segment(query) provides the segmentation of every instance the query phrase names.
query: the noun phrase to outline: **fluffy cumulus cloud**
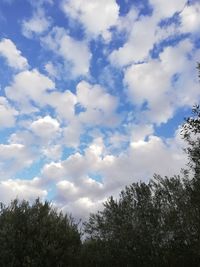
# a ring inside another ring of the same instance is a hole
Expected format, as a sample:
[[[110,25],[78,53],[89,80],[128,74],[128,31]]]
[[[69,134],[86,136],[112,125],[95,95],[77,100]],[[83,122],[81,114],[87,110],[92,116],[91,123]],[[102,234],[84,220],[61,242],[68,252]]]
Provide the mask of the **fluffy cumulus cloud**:
[[[50,77],[55,78],[59,75],[58,72],[57,68],[53,65],[53,63],[49,61],[49,62],[46,63],[44,67],[45,71],[49,74]]]
[[[171,1],[164,1],[164,2],[161,0],[150,0],[150,4],[151,4],[154,10],[154,14],[160,19],[165,19],[163,18],[171,17],[176,13],[180,12],[184,9],[187,2],[186,0],[178,0],[173,2]]]
[[[164,122],[171,118],[175,109],[181,105],[189,105],[199,98],[199,90],[197,89],[196,76],[194,70],[195,54],[193,60],[190,59],[192,48],[192,43],[188,40],[180,42],[176,47],[166,47],[160,54],[158,59],[153,59],[141,64],[134,64],[126,69],[124,81],[128,88],[128,93],[134,103],[138,105],[141,105],[146,102],[150,111],[145,112],[145,117],[149,117],[150,121],[159,123]],[[182,82],[188,74],[191,75],[189,81],[193,84],[189,99],[188,98],[188,84],[183,82]],[[179,77],[176,82],[176,77]]]
[[[28,62],[26,58],[22,56],[21,51],[17,49],[16,45],[9,39],[5,39],[7,38],[0,40],[0,56],[4,57],[8,65],[13,68],[17,70],[22,70],[27,68],[28,66]]]
[[[9,104],[8,100],[4,97],[0,97],[0,128],[5,128],[14,126],[16,121],[16,117],[18,114],[18,112]]]
[[[57,115],[64,121],[71,121],[74,119],[75,111],[75,106],[77,103],[77,99],[76,95],[69,90],[67,90],[63,92],[54,91],[46,96],[46,103],[47,103],[56,110]]]
[[[196,32],[196,34],[199,30],[200,24],[200,19],[199,15],[200,11],[200,5],[198,2],[193,5],[189,6],[186,6],[183,11],[182,11],[180,15],[181,19],[181,28],[183,32],[188,32],[188,33],[192,32]]]
[[[101,140],[97,138],[88,148],[84,154],[77,153],[58,163],[52,162],[44,166],[43,171],[42,170],[43,179],[49,181],[56,183],[56,201],[61,204],[67,203],[65,207],[67,209],[72,210],[76,207],[81,209],[83,202],[87,206],[83,209],[85,217],[89,211],[97,209],[108,194],[112,194],[116,196],[124,186],[138,180],[147,180],[152,177],[154,173],[158,173],[162,175],[172,175],[178,172],[183,165],[183,162],[186,162],[186,156],[182,154],[182,143],[177,134],[174,138],[164,140],[151,134],[146,141],[136,136],[134,140],[131,143],[127,151],[117,156],[112,155],[106,152],[106,149]],[[91,175],[95,173],[101,173],[103,178],[99,181],[93,179]],[[146,135],[145,131],[149,133],[153,130],[147,127],[144,130],[143,136]],[[88,210],[89,206],[92,210]]]
[[[55,136],[59,130],[59,122],[55,119],[54,119],[49,116],[45,116],[44,118],[40,118],[32,123],[30,126],[30,128],[34,134],[38,137],[48,139],[52,138],[52,136]]]
[[[146,59],[156,40],[156,20],[152,17],[145,17],[145,16],[140,20],[133,20],[137,18],[134,17],[131,25],[131,29],[128,37],[128,41],[116,50],[112,51],[109,57],[112,64],[115,65],[124,66],[129,64],[133,62],[140,62],[145,60]]]
[[[159,0],[151,0],[150,3],[153,9],[152,14],[146,16],[142,16],[138,18],[138,14],[135,10],[131,10],[124,18],[119,20],[119,29],[126,29],[128,37],[126,42],[118,48],[111,52],[109,57],[112,64],[115,65],[124,66],[133,63],[142,62],[148,59],[151,51],[153,50],[154,46],[176,34],[178,35],[181,32],[188,32],[192,31],[197,30],[198,25],[199,21],[197,13],[198,13],[199,5],[197,4],[193,6],[187,6],[185,0],[177,0],[176,3],[169,1],[164,2]],[[174,27],[173,23],[163,24],[163,26],[159,23],[172,17],[178,13],[180,18],[181,23],[181,27]]]
[[[37,12],[35,12],[32,18],[28,20],[24,20],[22,24],[22,32],[25,37],[30,38],[35,34],[36,35],[40,35],[46,31],[47,31],[51,24],[51,20],[47,17],[45,17],[45,14],[43,10],[42,9],[38,9]]]
[[[61,6],[66,15],[72,18],[81,22],[85,28],[86,32],[93,36],[102,35],[105,40],[110,39],[109,29],[117,24],[117,20],[119,15],[119,7],[115,0],[100,0],[102,1],[94,0],[89,0],[86,2],[82,0],[64,0]]]
[[[35,156],[25,145],[16,143],[12,143],[10,144],[0,144],[0,172],[2,179],[6,177],[9,177],[13,175],[17,172],[23,170],[23,169],[31,166],[35,158]]]
[[[37,198],[38,198],[39,196],[42,201],[47,195],[47,191],[42,189],[37,185],[38,183],[38,179],[36,178],[32,180],[24,180],[18,179],[14,180],[10,179],[3,181],[0,182],[0,187],[1,201],[6,204],[9,204],[10,200],[15,200],[13,199],[18,198],[20,200],[24,200],[24,199],[28,200],[32,202]]]
[[[63,144],[67,146],[68,147],[72,147],[76,148],[79,147],[80,143],[80,135],[81,135],[83,131],[83,127],[81,122],[78,119],[74,118],[73,122],[72,122],[67,126],[63,128]]]
[[[10,100],[18,102],[20,106],[24,108],[23,112],[28,112],[34,110],[35,110],[31,102],[32,101],[37,105],[42,105],[40,104],[44,103],[45,93],[50,89],[54,88],[54,84],[50,79],[39,72],[39,71],[35,69],[33,70],[27,70],[19,73],[15,75],[11,85],[6,87],[5,90],[6,95]]]
[[[106,93],[104,89],[98,85],[93,86],[85,81],[81,81],[77,86],[77,100],[81,107],[85,109],[85,111],[79,113],[79,118],[83,123],[107,125],[115,125],[118,121],[118,119],[115,113],[117,106],[118,102],[117,98],[107,93]]]
[[[63,28],[55,27],[54,27],[50,33],[42,39],[42,43],[59,56],[63,59],[64,63],[66,66],[66,70],[68,71],[68,75],[78,76],[81,75],[88,75],[89,73],[90,62],[91,56],[88,45],[86,41],[80,41],[73,38],[69,35],[67,33]]]
[[[0,21],[4,38],[0,40],[0,59],[4,67],[0,71],[0,201],[7,203],[16,197],[32,201],[37,197],[50,200],[63,211],[71,212],[76,218],[86,218],[90,212],[102,209],[102,203],[112,194],[115,198],[125,186],[139,180],[148,181],[156,173],[163,175],[179,174],[180,169],[184,167],[187,160],[182,148],[186,145],[181,139],[179,130],[180,116],[187,117],[192,105],[199,102],[200,94],[196,64],[200,57],[199,40],[200,18],[200,5],[198,1],[188,3],[184,0],[168,1],[154,0],[144,1],[141,6],[134,1],[98,0],[64,0],[60,1],[44,0],[35,1],[28,0],[26,7],[28,16],[22,15],[20,7],[15,1],[1,1],[0,9],[5,10],[4,19]],[[11,19],[16,25],[10,25],[10,12],[17,15]]]

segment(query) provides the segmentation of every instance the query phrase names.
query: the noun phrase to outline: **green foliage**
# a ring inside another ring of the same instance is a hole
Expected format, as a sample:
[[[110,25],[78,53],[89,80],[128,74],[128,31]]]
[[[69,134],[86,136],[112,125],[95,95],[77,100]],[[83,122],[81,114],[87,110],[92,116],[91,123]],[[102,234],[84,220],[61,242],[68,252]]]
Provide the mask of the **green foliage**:
[[[78,266],[78,257],[81,244],[80,239],[80,235],[77,229],[77,225],[74,223],[72,218],[65,216],[61,213],[59,213],[54,209],[51,206],[48,202],[42,203],[38,199],[31,205],[25,201],[19,202],[18,200],[14,200],[8,207],[1,204],[0,211],[0,266],[5,267],[37,267],[74,266]]]
[[[84,258],[88,259],[87,266],[171,266],[198,266],[200,262],[199,245],[199,238],[200,230],[198,225],[200,220],[196,207],[200,205],[200,201],[193,206],[191,186],[189,180],[184,180],[177,176],[169,178],[163,178],[157,175],[149,184],[141,183],[135,183],[125,189],[121,194],[119,200],[115,200],[111,197],[104,205],[103,211],[91,215],[89,220],[85,225],[85,231],[89,235],[84,245]]]
[[[187,143],[188,147],[184,150],[187,152],[189,159],[189,167],[194,173],[195,179],[199,180],[200,176],[200,106],[195,104],[192,110],[193,116],[186,119],[185,118],[185,122],[182,127],[182,133],[183,137]],[[197,68],[199,72],[199,79],[200,77],[200,63],[199,62]]]
[[[189,159],[189,164],[190,170],[193,170],[195,174],[195,177],[198,178],[200,174],[200,109],[199,105],[195,105],[193,108],[192,113],[193,111],[193,117],[191,117],[187,118],[182,128],[182,133],[183,137],[186,141],[188,143],[188,147],[185,149],[188,155]]]

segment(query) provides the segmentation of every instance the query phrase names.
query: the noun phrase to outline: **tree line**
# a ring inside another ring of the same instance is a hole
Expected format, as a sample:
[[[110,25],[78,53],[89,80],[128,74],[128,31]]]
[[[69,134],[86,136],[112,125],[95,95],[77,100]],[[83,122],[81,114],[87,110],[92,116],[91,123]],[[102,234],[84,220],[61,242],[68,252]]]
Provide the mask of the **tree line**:
[[[111,197],[105,202],[102,210],[90,215],[89,220],[83,224],[82,230],[71,216],[59,212],[48,202],[43,203],[38,199],[32,204],[26,201],[13,200],[8,206],[1,203],[0,208],[0,267],[60,267],[64,266],[75,267],[130,267],[134,266],[139,267],[155,267],[200,266],[200,109],[197,104],[193,110],[193,116],[186,119],[183,124],[181,133],[183,138],[187,143],[186,152],[188,156],[188,165],[180,174],[172,177],[163,177],[156,175],[147,183],[142,182],[134,183],[126,187],[120,194],[118,200]],[[200,75],[200,65],[198,67]]]

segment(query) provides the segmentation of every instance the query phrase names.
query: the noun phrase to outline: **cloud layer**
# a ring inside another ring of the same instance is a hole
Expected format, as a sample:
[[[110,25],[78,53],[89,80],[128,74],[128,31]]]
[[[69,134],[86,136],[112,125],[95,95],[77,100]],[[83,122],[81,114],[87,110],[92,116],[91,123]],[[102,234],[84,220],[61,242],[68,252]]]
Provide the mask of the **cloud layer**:
[[[200,18],[199,20],[200,4],[196,2],[188,4],[185,0],[179,0],[175,2],[156,0],[151,0],[144,5],[130,4],[112,0],[99,1],[95,0],[62,0],[59,6],[55,1],[36,1],[26,0],[27,16],[21,12],[15,0],[9,4],[5,2],[0,3],[0,7],[7,9],[4,20],[0,21],[4,25],[5,31],[0,38],[0,62],[3,67],[0,73],[0,172],[1,180],[0,185],[1,201],[8,203],[10,199],[17,197],[32,200],[37,197],[46,198],[65,211],[72,212],[74,216],[86,218],[90,212],[100,209],[104,200],[111,195],[117,197],[121,189],[132,182],[142,180],[147,181],[156,173],[163,175],[177,174],[187,161],[182,149],[184,144],[180,137],[180,116],[184,117],[193,104],[199,101],[200,93],[195,63],[200,59],[199,40]],[[15,23],[7,29],[9,14],[15,10],[16,16]]]

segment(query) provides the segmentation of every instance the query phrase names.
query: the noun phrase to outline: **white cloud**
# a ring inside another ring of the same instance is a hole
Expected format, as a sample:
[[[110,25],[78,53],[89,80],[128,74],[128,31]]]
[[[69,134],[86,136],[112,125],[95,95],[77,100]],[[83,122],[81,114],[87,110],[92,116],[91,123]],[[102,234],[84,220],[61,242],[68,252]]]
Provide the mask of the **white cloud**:
[[[198,3],[197,3],[193,5],[187,5],[181,13],[180,15],[181,21],[181,30],[184,32],[190,32],[188,33],[198,32],[200,27],[200,4]]]
[[[102,201],[92,201],[90,198],[86,197],[81,197],[83,198],[78,198],[76,201],[72,202],[66,202],[66,204],[64,206],[58,202],[56,202],[57,205],[61,207],[62,211],[65,212],[73,214],[74,217],[79,220],[79,219],[86,220],[88,219],[90,213],[93,213],[98,211],[96,210],[101,210],[103,206],[102,203]],[[102,200],[105,201],[105,200],[106,199]]]
[[[133,7],[132,7],[126,15],[122,16],[121,15],[118,19],[117,25],[117,29],[118,31],[122,31],[130,33],[130,32],[133,27],[133,23],[138,19],[139,12],[140,11]]]
[[[136,102],[138,106],[142,104],[146,101],[151,102],[153,102],[155,98],[158,98],[159,94],[162,94],[169,89],[170,85],[169,74],[164,72],[160,67],[160,62],[156,60],[150,62],[136,65],[132,65],[132,66],[128,68],[125,74],[125,82],[129,85],[130,91],[129,89],[129,94],[135,104]]]
[[[52,146],[48,146],[48,147],[43,149],[42,153],[49,159],[57,161],[58,160],[59,160],[62,154],[62,149],[61,145],[50,145]]]
[[[103,154],[104,147],[103,143],[101,139],[95,139],[89,146],[85,151],[84,155],[78,152],[69,156],[66,160],[61,161],[57,163],[53,162],[45,165],[42,171],[42,175],[48,179],[61,179],[65,178],[72,182],[76,181],[79,183],[81,178],[88,175],[88,173],[93,172],[95,172],[99,161],[101,158],[102,152]]]
[[[57,198],[61,201],[65,201],[63,202],[70,201],[70,202],[75,200],[78,196],[79,192],[79,188],[74,185],[73,183],[66,180],[61,180],[63,181],[59,181],[56,185],[57,189]]]
[[[22,32],[24,36],[28,38],[32,38],[34,34],[39,35],[43,34],[44,32],[48,30],[51,24],[51,20],[50,18],[45,16],[44,10],[42,8],[38,8],[36,12],[34,14],[32,18],[28,20],[24,20],[22,23]]]
[[[98,125],[98,124],[103,125],[113,126],[119,123],[119,119],[116,114],[116,110],[118,105],[118,99],[115,97],[106,92],[101,86],[97,85],[92,85],[84,81],[81,81],[77,86],[77,100],[78,102],[81,106],[82,107],[86,109],[85,111],[79,113],[79,118],[82,122],[87,124]]]
[[[167,122],[167,120],[173,116],[173,113],[176,108],[193,103],[188,101],[199,97],[199,93],[197,91],[197,84],[194,78],[197,74],[194,70],[193,62],[195,62],[195,59],[190,59],[188,55],[193,56],[192,51],[193,46],[189,40],[185,40],[173,47],[166,47],[160,54],[158,59],[150,60],[142,64],[132,65],[125,70],[124,82],[128,87],[128,94],[133,103],[142,106],[146,100],[147,104],[148,110],[141,114],[141,119],[155,123]],[[194,83],[192,88],[187,84],[186,80]],[[186,98],[188,100],[182,101]],[[185,84],[182,82],[185,81]]]
[[[138,125],[133,125],[131,128],[131,141],[134,142],[145,141],[145,139],[154,133],[153,125],[147,124],[136,124]]]
[[[56,138],[60,130],[59,126],[59,122],[55,119],[54,119],[49,116],[44,116],[46,117],[40,118],[37,120],[32,122],[32,123],[30,126],[30,128],[35,135],[40,138],[47,141],[47,142],[53,138]]]
[[[31,112],[37,110],[37,109],[29,103],[32,101],[37,105],[40,105],[45,102],[45,95],[49,89],[53,89],[55,85],[54,84],[49,78],[39,72],[39,71],[35,69],[30,71],[28,70],[21,72],[14,76],[14,78],[10,86],[7,86],[5,89],[6,96],[10,99],[14,101],[18,102],[21,108],[21,112]]]
[[[16,121],[16,117],[18,114],[18,113],[9,103],[5,97],[0,97],[0,128],[14,127]]]
[[[157,21],[152,17],[145,16],[140,19],[134,22],[133,20],[132,24],[131,29],[127,42],[121,47],[115,50],[110,54],[109,58],[112,64],[115,65],[122,66],[127,65],[133,62],[141,62],[145,60],[148,56],[149,52],[153,47],[154,44],[156,40],[156,29]]]
[[[109,134],[107,139],[108,141],[109,146],[107,147],[107,151],[111,151],[111,152],[115,151],[116,153],[118,150],[120,154],[122,151],[122,147],[123,149],[124,145],[127,145],[129,141],[130,137],[130,136],[126,134],[122,134],[118,132],[114,132],[116,133],[111,133]]]
[[[169,175],[178,174],[180,170],[184,165],[186,161],[186,155],[183,154],[182,149],[183,143],[179,140],[177,131],[175,137],[164,141],[160,138],[156,136],[149,136],[148,140],[143,140],[145,135],[149,135],[152,128],[148,126],[144,129],[143,138],[135,138],[127,150],[121,153],[117,156],[111,154],[107,154],[102,139],[95,139],[86,150],[84,154],[76,153],[70,156],[66,159],[57,163],[53,162],[45,165],[42,172],[43,180],[46,180],[46,183],[54,182],[56,185],[56,193],[55,200],[58,205],[67,211],[72,211],[75,216],[80,216],[87,217],[91,209],[94,211],[102,206],[100,204],[109,196],[113,194],[116,198],[123,187],[139,179],[147,181],[156,173],[163,175]],[[97,174],[102,177],[102,181],[98,182],[92,178],[92,174]],[[83,208],[76,211],[74,207]],[[85,203],[85,209],[81,206]],[[138,129],[135,129],[136,135]],[[86,207],[90,207],[88,210]]]
[[[49,61],[49,62],[46,63],[44,69],[45,67],[45,71],[49,74],[50,77],[54,78],[58,77],[58,72],[57,68],[53,65],[53,63]]]
[[[9,85],[5,89],[5,96],[0,97],[0,128],[17,126],[8,137],[3,136],[4,144],[0,144],[0,175],[3,180],[0,184],[1,201],[6,202],[15,197],[24,198],[32,201],[37,197],[53,198],[53,202],[60,208],[78,217],[83,217],[101,207],[101,203],[110,195],[117,197],[120,191],[127,185],[140,179],[146,181],[153,176],[154,172],[164,175],[175,175],[185,164],[186,158],[182,150],[183,144],[176,134],[173,138],[167,139],[155,136],[154,126],[168,121],[177,109],[192,105],[200,98],[199,86],[195,68],[199,57],[199,52],[195,47],[194,42],[200,26],[198,2],[184,7],[184,0],[170,1],[150,0],[153,9],[151,14],[141,16],[140,10],[132,7],[126,16],[119,15],[119,0],[63,0],[60,5],[67,17],[67,29],[56,27],[49,29],[54,20],[46,16],[46,8],[50,2],[56,7],[56,3],[50,0],[29,0],[33,8],[33,16],[22,23],[23,33],[28,37],[39,37],[34,41],[40,41],[41,49],[49,49],[48,53],[41,54],[34,63],[43,60],[38,69],[42,68],[46,75],[36,69],[29,70],[27,61],[10,39],[3,39],[0,43],[0,53],[7,61],[8,65],[21,72],[14,75]],[[31,176],[37,169],[41,177],[30,180],[13,180],[20,173],[29,171]],[[182,41],[170,43],[171,38],[176,41],[176,34],[191,33]],[[76,29],[80,29],[81,23],[86,34],[79,40]],[[94,67],[98,66],[92,78],[89,67]],[[172,17],[177,12],[181,13],[174,19],[161,20]],[[109,45],[101,41],[110,41],[113,36],[113,42]],[[106,83],[113,93],[101,85]],[[81,79],[82,75],[87,76],[88,82]],[[112,66],[119,67],[119,72],[114,70]],[[92,51],[98,51],[92,59]],[[98,52],[102,48],[101,59]],[[32,40],[23,39],[30,44]],[[124,73],[124,79],[118,83]],[[101,84],[94,84],[100,79]],[[99,76],[100,66],[102,70]]]
[[[96,37],[98,35],[102,35],[106,40],[111,38],[110,37],[109,29],[117,24],[117,20],[119,15],[119,7],[115,0],[86,0],[88,1],[80,0],[64,0],[61,6],[66,15],[71,17],[81,22],[85,28],[87,34],[91,34],[92,37]]]
[[[70,121],[74,120],[75,112],[75,106],[77,102],[77,98],[75,94],[74,94],[69,90],[67,90],[63,92],[55,91],[50,93],[46,98],[46,103],[53,107],[56,111],[57,115],[64,121],[70,122]]]
[[[0,42],[0,55],[4,57],[6,59],[7,63],[10,67],[12,67],[17,70],[23,70],[28,68],[28,63],[26,58],[21,55],[21,51],[17,49],[16,45],[9,39],[2,39]]]
[[[68,75],[76,76],[83,75],[88,75],[89,71],[91,55],[89,48],[86,42],[73,39],[71,36],[69,36],[63,28],[55,27],[54,27],[50,33],[45,37],[41,39],[43,44],[48,48],[54,52],[56,54],[62,57],[67,67]]]
[[[42,168],[42,172],[41,172],[43,177],[46,178],[47,181],[52,181],[59,180],[65,177],[65,171],[62,165],[62,162],[51,162],[51,163],[44,165],[43,170]]]
[[[118,30],[121,34],[125,30],[126,37],[124,43],[118,48],[112,51],[109,57],[110,61],[114,66],[118,66],[122,67],[134,63],[143,62],[148,60],[151,56],[150,52],[155,48],[155,45],[159,46],[161,41],[169,39],[170,37],[174,37],[183,33],[190,33],[197,32],[199,28],[200,23],[199,14],[199,4],[188,5],[186,0],[169,1],[155,0],[151,0],[150,3],[153,8],[153,12],[151,15],[141,16],[139,18],[137,13],[133,8],[125,17],[118,19]],[[162,25],[159,24],[161,21],[167,18],[171,18],[175,13],[178,13],[180,17],[180,25],[176,24],[175,20]]]
[[[160,19],[173,16],[176,13],[182,11],[187,3],[187,1],[185,0],[168,1],[156,0],[150,0],[150,3],[153,7],[154,11],[154,15]]]
[[[9,177],[19,171],[27,167],[30,167],[33,162],[35,158],[34,154],[25,146],[21,144],[17,144],[13,143],[11,144],[0,144],[0,174],[3,180],[4,178],[5,180],[5,176]]]
[[[138,180],[147,180],[152,177],[155,172],[162,175],[170,175],[177,174],[184,165],[186,161],[186,156],[182,153],[182,149],[177,145],[171,146],[167,145],[158,137],[154,136],[150,136],[148,141],[140,140],[132,143],[126,153],[122,153],[118,156],[108,155],[104,157],[100,164],[99,169],[103,177],[103,181],[105,189],[109,195],[113,193],[113,194],[117,194],[124,186]],[[172,143],[174,144],[174,140]]]
[[[23,180],[19,179],[13,180],[11,179],[3,181],[0,182],[0,189],[1,201],[5,204],[9,204],[10,201],[15,199],[16,197],[20,200],[27,200],[33,202],[36,198],[40,197],[40,199],[44,199],[47,195],[47,191],[42,189],[37,186],[37,178],[36,178],[32,180]]]
[[[74,118],[73,122],[68,125],[67,127],[63,128],[63,144],[67,146],[68,147],[72,147],[77,148],[79,146],[80,142],[80,136],[83,130],[83,127],[81,123],[75,118]]]
[[[31,145],[35,143],[36,140],[33,135],[29,130],[30,124],[30,122],[26,123],[28,124],[24,123],[25,124],[21,127],[25,127],[25,130],[17,130],[10,135],[8,139],[8,142],[11,144],[20,144],[25,146],[26,147],[31,147]]]

